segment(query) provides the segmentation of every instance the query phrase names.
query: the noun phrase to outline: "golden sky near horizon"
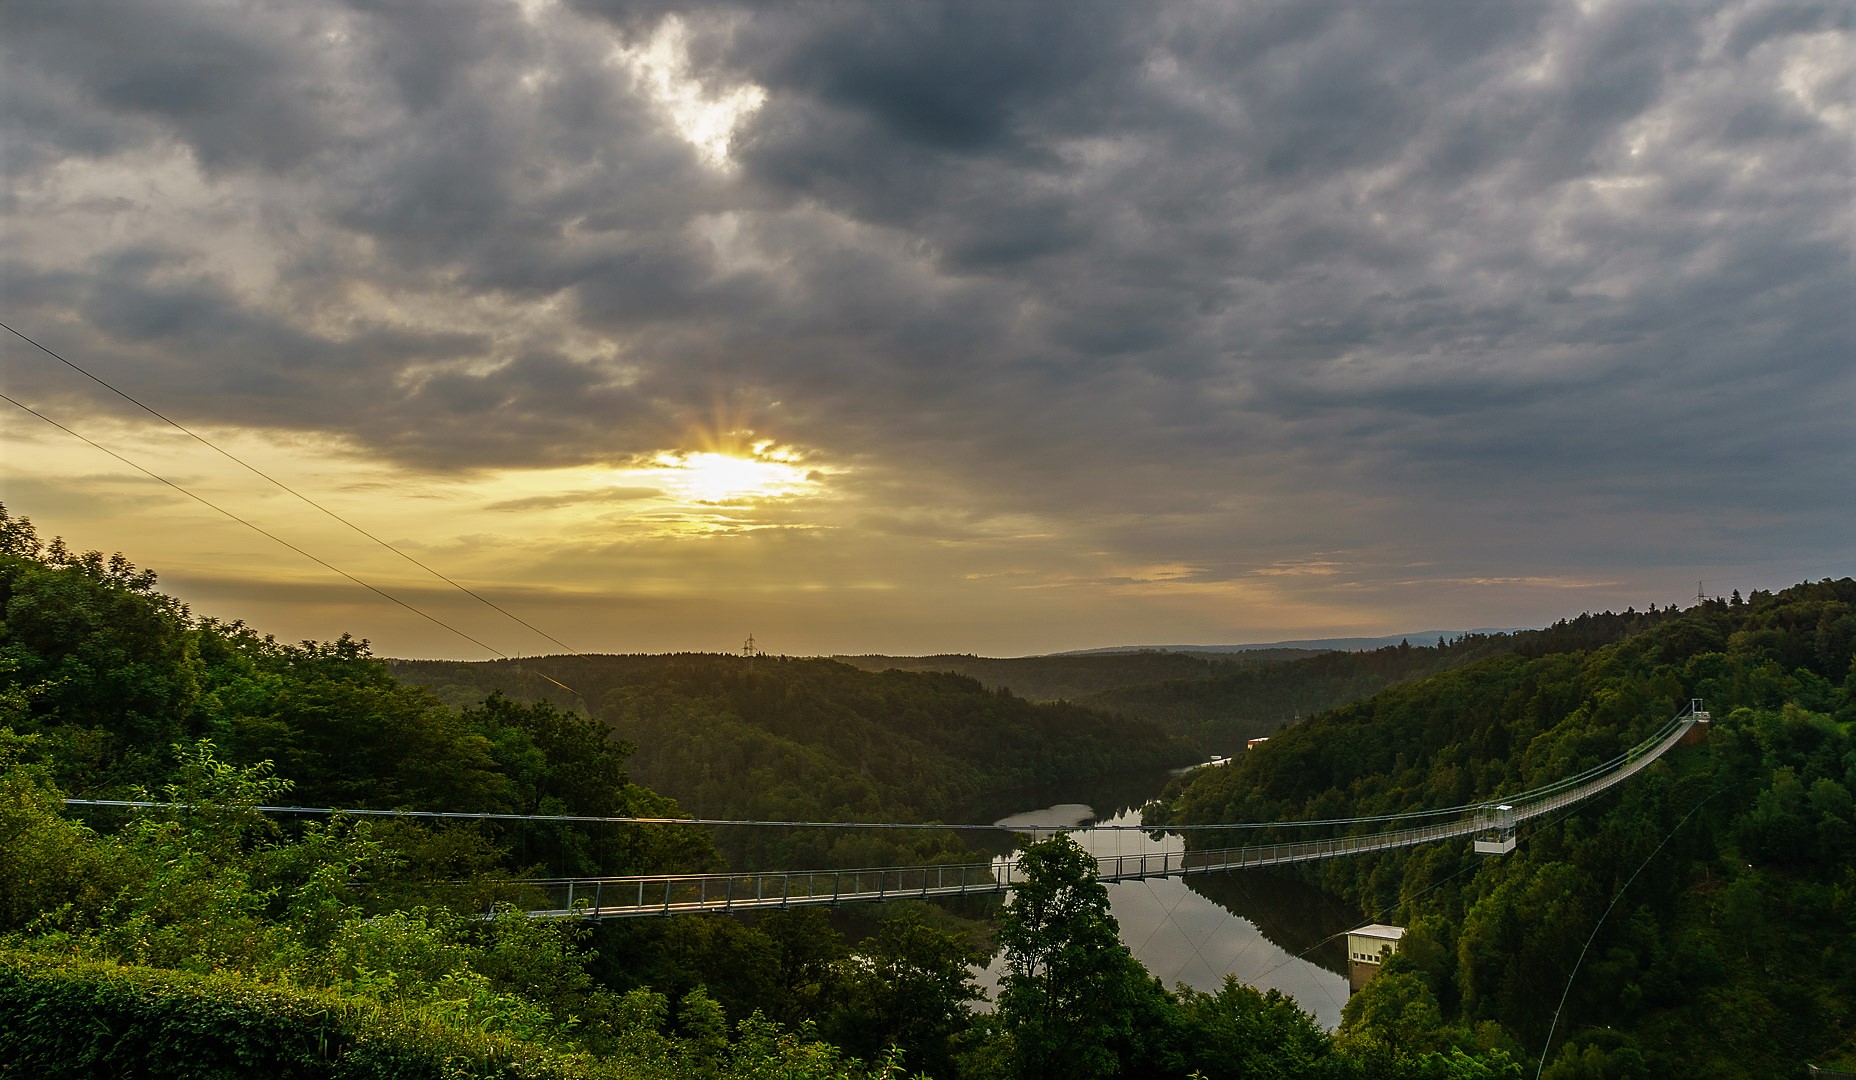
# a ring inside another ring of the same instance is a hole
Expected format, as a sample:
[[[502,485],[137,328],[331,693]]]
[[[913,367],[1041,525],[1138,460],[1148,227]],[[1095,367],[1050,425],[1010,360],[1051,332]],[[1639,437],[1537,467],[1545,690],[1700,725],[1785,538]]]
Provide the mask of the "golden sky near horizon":
[[[1848,22],[1808,13],[1778,21],[1737,0],[1693,8],[1565,3],[1450,11],[1445,35],[1413,5],[1310,7],[1301,21],[1172,1],[915,19],[886,5],[777,9],[647,3],[608,13],[554,0],[460,0],[444,16],[298,0],[239,10],[176,0],[86,13],[82,5],[26,4],[0,39],[0,319],[580,651],[731,650],[750,634],[772,653],[1020,654],[1132,644],[1213,644],[1542,624],[1579,613],[1854,571],[1856,432],[1856,209],[1849,166],[1856,45]],[[75,546],[123,552],[204,614],[244,620],[286,639],[367,636],[383,655],[476,657],[557,647],[133,407],[19,339],[0,333],[0,379],[8,396],[468,634],[429,623],[10,405],[0,415],[0,502]]]
[[[1095,627],[1106,604],[1122,608],[1113,630],[1140,641],[1216,642],[1252,631],[1228,616],[1238,609],[1262,631],[1291,637],[1394,628],[1368,604],[1315,601],[1276,584],[1329,573],[1320,565],[1269,567],[1251,583],[1191,583],[1185,566],[1133,565],[1105,551],[1080,551],[1062,522],[1014,516],[980,522],[918,505],[897,509],[868,498],[873,484],[765,441],[723,450],[667,450],[632,465],[438,475],[407,473],[307,439],[283,443],[246,433],[212,432],[211,441],[579,651],[729,651],[751,632],[767,651],[801,654],[854,652],[1018,654],[1120,643]],[[30,417],[10,416],[0,426],[0,447],[9,461],[33,460],[35,476],[3,484],[10,511],[33,516],[41,535],[63,534],[76,547],[124,551],[205,616],[242,619],[288,640],[348,633],[370,638],[383,655],[479,658],[484,651],[215,511]],[[172,429],[105,424],[81,432],[112,450],[511,656],[558,651],[557,646]]]

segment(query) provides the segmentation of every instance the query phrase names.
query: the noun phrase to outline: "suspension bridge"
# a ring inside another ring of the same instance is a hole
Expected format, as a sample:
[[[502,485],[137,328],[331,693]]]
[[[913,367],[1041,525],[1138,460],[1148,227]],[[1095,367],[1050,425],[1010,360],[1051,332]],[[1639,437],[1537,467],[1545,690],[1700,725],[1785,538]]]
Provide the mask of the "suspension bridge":
[[[1471,835],[1478,853],[1501,854],[1514,849],[1517,824],[1575,805],[1624,782],[1678,745],[1701,736],[1710,718],[1697,698],[1640,744],[1605,762],[1541,787],[1473,804],[1396,814],[1307,821],[1166,826],[1153,829],[1139,826],[951,825],[932,823],[815,822],[541,815],[259,806],[253,809],[274,814],[374,816],[456,820],[547,821],[590,824],[775,827],[837,829],[977,829],[1033,833],[1118,831],[1228,834],[1322,828],[1336,834],[1325,838],[1097,856],[1098,880],[1116,882],[1272,867],[1385,851]],[[533,917],[619,918],[999,894],[1023,880],[1016,856],[1004,855],[982,862],[900,867],[525,879],[546,901],[531,908]],[[69,799],[66,804],[126,808],[173,807],[171,802]]]
[[[1472,835],[1476,851],[1496,855],[1514,849],[1516,824],[1580,803],[1625,782],[1710,721],[1697,699],[1641,743],[1607,762],[1547,785],[1482,803],[1403,814],[1303,822],[1174,827],[1202,831],[1260,830],[1323,826],[1342,834],[1321,839],[1097,857],[1099,881],[1110,882],[1265,868],[1395,849]],[[562,878],[532,881],[552,898],[551,906],[531,912],[538,917],[620,918],[993,894],[1009,891],[1022,877],[1015,856],[999,856],[987,862],[886,868]],[[1080,832],[1106,828],[1099,826],[1018,826],[1017,832]]]

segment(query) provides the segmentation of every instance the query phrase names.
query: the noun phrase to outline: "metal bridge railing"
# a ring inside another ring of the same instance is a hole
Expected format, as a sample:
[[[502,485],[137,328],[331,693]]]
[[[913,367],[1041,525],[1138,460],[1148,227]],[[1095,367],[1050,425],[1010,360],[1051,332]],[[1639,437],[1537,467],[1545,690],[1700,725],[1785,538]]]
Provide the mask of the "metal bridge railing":
[[[703,911],[733,911],[906,898],[930,898],[1001,893],[1016,883],[1017,859],[1004,855],[988,862],[889,868],[548,879],[525,882],[544,890],[556,906],[532,913],[537,916],[632,917]],[[1360,835],[1190,851],[1155,852],[1097,857],[1099,879],[1108,882],[1274,866],[1393,849],[1473,834],[1489,825],[1488,815],[1480,805],[1454,819]],[[1578,774],[1572,786],[1557,782],[1502,800],[1512,807],[1514,821],[1535,818],[1599,794],[1644,769],[1677,743],[1699,718],[1683,713],[1649,739],[1602,766]],[[1361,822],[1388,820],[1362,817]]]
[[[995,862],[905,867],[684,875],[653,875],[550,879],[524,882],[539,887],[561,906],[535,914],[581,914],[594,918],[704,911],[729,911],[902,898],[919,898],[998,893],[1010,885],[1010,874],[1001,875]]]

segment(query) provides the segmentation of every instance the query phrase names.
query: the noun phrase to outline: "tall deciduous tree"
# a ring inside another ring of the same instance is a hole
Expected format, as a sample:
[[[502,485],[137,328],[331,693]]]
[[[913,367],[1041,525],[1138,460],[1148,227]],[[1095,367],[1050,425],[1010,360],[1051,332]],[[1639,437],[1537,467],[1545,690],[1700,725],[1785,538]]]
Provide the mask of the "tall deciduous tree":
[[[1002,979],[997,1013],[1001,1025],[1010,1036],[1015,1070],[1020,1078],[1086,1078],[1118,1075],[1127,1062],[1148,1060],[1176,1019],[1166,995],[1121,942],[1093,857],[1067,836],[1059,835],[1027,845],[1019,856],[1022,879],[1004,913],[999,938],[1007,953],[1007,972]]]

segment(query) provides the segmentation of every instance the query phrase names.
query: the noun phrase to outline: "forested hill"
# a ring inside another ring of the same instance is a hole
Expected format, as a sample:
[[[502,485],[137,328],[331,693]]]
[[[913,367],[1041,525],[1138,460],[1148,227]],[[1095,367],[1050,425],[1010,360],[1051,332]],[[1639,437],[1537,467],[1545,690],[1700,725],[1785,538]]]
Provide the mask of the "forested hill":
[[[1246,739],[1270,734],[1296,720],[1365,698],[1390,686],[1418,680],[1499,655],[1543,656],[1549,653],[1593,648],[1641,631],[1675,616],[1676,607],[1642,611],[1588,613],[1543,629],[1508,633],[1469,633],[1447,641],[1408,643],[1362,652],[1327,652],[1280,662],[1211,670],[1198,677],[1104,689],[1080,698],[1079,703],[1155,722],[1208,753],[1231,754],[1243,749]]]
[[[862,815],[930,814],[992,786],[1129,766],[1182,752],[1153,729],[1073,706],[1033,705],[960,676],[862,672],[834,663],[705,656],[572,659],[556,675],[594,693],[600,720],[552,703],[465,691],[456,670],[442,680],[445,697],[398,680],[355,639],[285,645],[244,627],[194,616],[124,558],[69,551],[0,509],[0,1065],[31,1076],[241,1075],[615,1080],[938,1077],[977,1080],[1072,1074],[1083,1059],[1096,1075],[1221,1080],[1280,1075],[1342,1080],[1516,1080],[1504,1034],[1446,1025],[1368,987],[1333,1038],[1285,998],[1229,983],[1216,995],[1161,987],[1118,941],[1105,892],[1082,849],[1059,837],[1026,854],[1027,901],[1006,907],[998,934],[1009,978],[992,1012],[976,1014],[968,965],[986,954],[948,913],[920,904],[875,911],[854,943],[817,910],[770,913],[751,923],[724,916],[587,923],[526,915],[543,897],[522,879],[542,875],[694,870],[717,866],[709,832],[687,826],[271,817],[257,807],[277,803],[676,817],[679,806],[632,781],[646,767],[696,782],[697,797],[797,818],[840,806]],[[141,790],[167,804],[131,810],[68,807],[64,795],[123,796]],[[865,860],[922,853],[846,848],[777,856]],[[652,749],[634,758],[613,726]],[[745,860],[774,855],[724,838]],[[512,684],[531,677],[511,667],[490,673]]]
[[[164,790],[212,760],[227,769],[260,768],[299,805],[384,809],[678,816],[676,804],[632,782],[625,765],[629,749],[597,722],[548,705],[479,696],[453,709],[422,689],[400,683],[354,638],[286,645],[242,625],[197,617],[123,557],[71,552],[60,542],[42,543],[29,523],[0,509],[0,755],[19,753],[70,795],[111,799]],[[398,834],[411,846],[397,855],[411,865],[509,872],[542,866],[562,874],[714,867],[719,860],[707,834],[694,830],[642,830],[626,835],[501,827],[427,846],[414,830]]]
[[[1001,797],[1133,770],[1163,768],[1193,761],[1193,750],[1149,723],[1063,703],[1033,703],[956,674],[863,671],[832,660],[697,654],[548,657],[512,662],[391,661],[392,670],[405,681],[432,687],[442,696],[467,699],[492,691],[564,698],[540,673],[572,686],[592,703],[591,712],[636,749],[628,766],[636,780],[707,816],[785,820],[956,821],[992,813]],[[840,832],[775,838],[722,835],[720,841],[736,864],[820,865],[932,855],[922,850],[896,851],[896,838]]]
[[[1571,987],[1550,1076],[1656,1076],[1769,1077],[1803,1075],[1804,1063],[1856,1059],[1856,828],[1855,580],[1841,579],[1753,595],[1746,603],[1707,602],[1611,645],[1529,656],[1511,652],[1314,717],[1223,769],[1196,772],[1159,816],[1190,823],[1316,819],[1462,804],[1558,779],[1610,758],[1663,724],[1690,696],[1703,698],[1714,718],[1706,743],[1677,749],[1611,794],[1560,817],[1524,826],[1517,853],[1478,862],[1461,843],[1325,863],[1309,874],[1387,920],[1411,926],[1389,975],[1405,978],[1404,992],[1468,1023],[1497,1022],[1537,1053],[1587,937],[1616,898]]]
[[[1323,650],[1294,648],[1273,648],[1224,653],[1154,650],[1000,658],[957,654],[911,657],[875,655],[839,656],[833,658],[866,671],[896,670],[926,672],[949,672],[975,678],[990,689],[1008,689],[1018,696],[1037,701],[1076,700],[1087,695],[1124,686],[1208,679],[1245,669],[1316,655]]]

